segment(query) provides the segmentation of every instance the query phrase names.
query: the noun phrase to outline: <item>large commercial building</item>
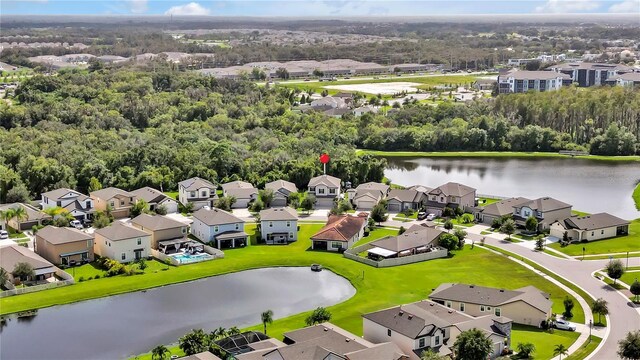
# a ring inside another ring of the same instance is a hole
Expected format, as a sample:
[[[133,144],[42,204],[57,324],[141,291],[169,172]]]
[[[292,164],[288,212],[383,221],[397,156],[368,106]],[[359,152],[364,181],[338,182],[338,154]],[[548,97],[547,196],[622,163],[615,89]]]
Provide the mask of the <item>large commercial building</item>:
[[[513,70],[498,76],[498,85],[499,93],[522,93],[530,91],[548,91],[557,90],[562,87],[564,82],[571,82],[569,75],[552,71],[533,71]]]
[[[563,63],[549,67],[548,70],[567,75],[570,77],[571,83],[576,83],[581,87],[585,87],[602,85],[606,85],[607,79],[622,74],[634,72],[634,69],[628,66],[620,64],[594,63],[584,62],[573,62],[569,63]]]

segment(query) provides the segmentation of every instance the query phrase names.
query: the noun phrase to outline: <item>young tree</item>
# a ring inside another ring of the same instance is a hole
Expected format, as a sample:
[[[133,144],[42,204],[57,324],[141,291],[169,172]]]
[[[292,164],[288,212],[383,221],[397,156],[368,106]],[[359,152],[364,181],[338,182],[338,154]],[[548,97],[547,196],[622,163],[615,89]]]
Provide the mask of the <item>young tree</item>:
[[[562,360],[562,356],[568,354],[568,350],[564,344],[559,344],[554,347],[553,355],[559,356],[559,360]]]
[[[33,268],[29,263],[23,262],[18,262],[14,267],[12,274],[14,278],[18,278],[22,281],[29,280],[27,279],[32,278],[36,276],[35,272]]]
[[[447,360],[451,358],[441,355],[440,355],[434,351],[430,348],[427,350],[422,352],[421,357],[420,355],[420,360]]]
[[[93,222],[93,227],[97,229],[103,228],[109,226],[113,220],[111,218],[108,214],[102,211],[99,211],[95,213],[95,214]]]
[[[0,268],[0,288],[4,288],[6,283],[9,281],[9,274],[4,268]]]
[[[385,205],[381,202],[380,202],[373,207],[370,213],[370,218],[380,225],[380,223],[387,221],[388,217],[387,212]]]
[[[608,305],[607,301],[602,298],[598,298],[600,299],[595,300],[592,306],[592,311],[597,314],[598,314],[599,318],[598,319],[598,323],[601,324],[601,317],[602,315],[606,315],[609,313],[608,309]]]
[[[315,204],[316,200],[315,196],[311,194],[308,194],[302,201],[300,205],[301,205],[301,207],[305,212],[309,213],[310,210],[312,210]]]
[[[634,301],[634,302],[638,303],[639,302],[640,290],[640,283],[636,278],[635,281],[631,284],[630,288],[630,292],[635,296]]]
[[[572,310],[574,307],[574,303],[572,299],[567,296],[564,300],[563,302],[564,308],[565,309],[563,315],[565,319],[570,319],[573,317]]]
[[[265,189],[259,191],[259,196],[258,194],[259,199],[263,202],[265,208],[266,207],[270,207],[274,197],[274,193],[272,189]]]
[[[636,330],[634,331],[630,331],[625,337],[625,338],[619,341],[619,348],[617,354],[623,359],[636,360],[640,359],[640,330]]]
[[[21,183],[19,183],[7,191],[6,196],[6,201],[9,203],[25,203],[29,202],[30,198],[29,191],[25,185]]]
[[[236,326],[234,326],[230,328],[229,329],[227,332],[227,336],[231,336],[238,335],[241,333],[240,329]]]
[[[509,239],[511,238],[511,234],[513,234],[515,230],[515,223],[512,219],[508,219],[503,222],[503,223],[500,228],[500,231],[506,234],[507,234]]]
[[[563,245],[567,245],[569,243],[569,239],[568,232],[566,231],[563,232],[562,243]]]
[[[232,207],[232,205],[236,202],[236,198],[233,196],[223,196],[218,199],[215,204],[215,207],[225,211],[231,211]]]
[[[152,360],[163,360],[167,359],[170,355],[170,351],[163,345],[159,345],[152,349]]]
[[[456,360],[471,360],[486,359],[492,351],[493,346],[492,342],[483,331],[476,328],[461,332],[453,345],[456,356]]]
[[[538,228],[538,220],[533,216],[529,216],[526,220],[525,224],[525,228],[530,232],[536,232]]]
[[[267,326],[268,324],[272,324],[273,320],[273,312],[272,310],[268,310],[261,313],[261,321],[263,325],[264,333],[266,336],[267,332]]]
[[[545,250],[544,249],[545,239],[541,237],[535,240],[535,244],[536,250],[541,251]]]
[[[494,229],[499,229],[502,225],[503,221],[502,218],[494,218],[492,222],[492,223],[491,227]]]
[[[459,242],[458,238],[454,235],[453,234],[445,233],[440,236],[438,240],[438,244],[446,249],[450,251],[454,250],[458,247],[459,243]]]
[[[450,220],[446,220],[443,226],[448,232],[454,228],[453,222]]]
[[[149,211],[149,207],[148,203],[144,200],[142,199],[138,199],[131,208],[130,213],[131,211],[131,216],[132,218],[137,216],[143,213],[147,213]]]
[[[618,279],[620,279],[625,272],[624,266],[621,260],[617,259],[610,261],[605,268],[608,276],[612,279],[614,280],[614,285],[616,285]]]
[[[398,235],[401,235],[406,232],[406,229],[402,226],[399,228]]]
[[[330,312],[323,307],[317,307],[305,320],[305,322],[307,326],[315,325],[321,323],[329,321],[332,317]]]
[[[91,177],[90,182],[89,180],[89,185],[87,190],[89,193],[92,192],[102,189],[102,185],[99,180],[95,177]]]
[[[204,333],[202,329],[198,329],[196,330],[192,330],[192,332],[186,334],[179,339],[179,347],[187,356],[195,354],[202,352],[207,351],[209,347],[209,337]]]
[[[465,237],[466,239],[467,233],[467,232],[461,229],[455,229],[453,233],[456,237],[458,240],[458,248],[461,249],[464,247]]]
[[[250,209],[253,212],[258,213],[265,208],[265,203],[259,198],[258,198],[251,204]]]
[[[157,206],[154,211],[155,211],[156,214],[161,215],[166,215],[168,211],[166,206],[163,204],[164,205]]]
[[[526,343],[518,343],[517,348],[517,354],[519,359],[528,359],[532,358],[532,355],[535,351],[535,345],[532,343],[528,342]]]

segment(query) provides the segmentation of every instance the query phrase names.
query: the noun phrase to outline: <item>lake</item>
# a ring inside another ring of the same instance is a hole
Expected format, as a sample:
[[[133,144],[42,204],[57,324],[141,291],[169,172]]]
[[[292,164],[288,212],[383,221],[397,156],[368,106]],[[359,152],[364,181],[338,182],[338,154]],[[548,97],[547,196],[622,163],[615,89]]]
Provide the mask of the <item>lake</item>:
[[[640,213],[636,210],[632,197],[633,190],[640,179],[640,162],[601,161],[585,159],[563,158],[425,158],[387,157],[388,165],[384,175],[394,183],[404,186],[419,184],[431,187],[435,187],[450,181],[462,183],[476,188],[479,194],[506,196],[522,196],[532,199],[545,196],[550,196],[573,205],[573,209],[591,213],[606,212],[627,219],[640,218]]]
[[[23,359],[69,360],[74,359],[118,359],[149,351],[157,345],[176,342],[181,336],[193,329],[201,328],[209,332],[221,326],[227,328],[234,326],[241,328],[260,323],[260,314],[270,308],[274,313],[274,318],[281,318],[313,309],[319,306],[328,306],[342,302],[353,296],[356,291],[348,280],[329,271],[313,272],[308,268],[289,267],[250,270],[137,292],[42,309],[32,318],[11,319],[0,331],[0,358],[4,360]]]

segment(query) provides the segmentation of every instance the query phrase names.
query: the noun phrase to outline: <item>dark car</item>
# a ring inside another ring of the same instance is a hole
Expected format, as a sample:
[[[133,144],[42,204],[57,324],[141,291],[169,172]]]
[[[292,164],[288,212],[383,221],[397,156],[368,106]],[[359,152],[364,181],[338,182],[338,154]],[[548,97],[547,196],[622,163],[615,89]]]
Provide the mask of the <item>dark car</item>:
[[[311,270],[317,272],[321,271],[322,269],[322,265],[318,264],[312,264],[311,266]]]
[[[428,213],[420,211],[422,212],[418,212],[417,219],[420,220],[424,220],[427,216],[427,214]]]

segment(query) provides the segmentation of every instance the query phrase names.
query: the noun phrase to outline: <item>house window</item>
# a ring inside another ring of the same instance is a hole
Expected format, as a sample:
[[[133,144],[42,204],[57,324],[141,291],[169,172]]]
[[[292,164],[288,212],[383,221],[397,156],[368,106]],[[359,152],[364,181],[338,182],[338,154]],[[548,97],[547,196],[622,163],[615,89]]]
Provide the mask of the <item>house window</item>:
[[[601,230],[601,235],[604,235],[604,230]]]
[[[491,307],[489,306],[487,306],[486,309],[487,312],[491,312]]]
[[[290,221],[287,221],[286,224],[287,227],[290,227],[291,226]]]
[[[201,197],[207,197],[207,193],[206,190],[203,190],[201,193]]]
[[[214,232],[218,232],[219,231],[219,227],[218,226],[214,226]]]
[[[139,237],[137,240],[137,245],[141,245],[141,240]]]
[[[91,202],[90,201],[86,201],[86,205],[85,206],[86,208],[90,208],[91,206]]]
[[[480,307],[480,312],[484,312],[485,311],[485,307],[486,306],[482,305]]]
[[[124,206],[125,204],[124,200],[121,200],[120,202],[120,206]]]
[[[269,227],[273,227],[273,222],[269,222]]]
[[[390,338],[392,332],[390,328],[389,330],[388,328],[387,334]]]
[[[449,308],[453,307],[452,306],[452,302],[450,301],[446,301],[446,306]]]
[[[110,204],[110,205],[113,209],[115,206],[115,202],[111,201]]]
[[[318,191],[319,194],[323,194],[325,193],[325,189],[323,188],[319,188]]]
[[[329,193],[331,194],[335,194],[336,190],[337,189],[329,189]]]
[[[194,191],[190,191],[189,196],[190,197],[196,197],[196,192]]]
[[[495,315],[497,316],[501,316],[501,308],[495,308],[494,311]]]
[[[440,343],[440,337],[441,336],[437,335],[435,337],[435,344],[437,347]]]
[[[592,231],[591,234],[591,236],[594,236],[594,231]]]
[[[461,312],[464,312],[465,310],[465,303],[460,303],[460,304],[459,308]]]
[[[289,237],[292,238],[294,237],[294,234],[293,233],[289,233]]]
[[[124,253],[121,254],[121,259],[124,260],[126,259],[126,254]]]
[[[61,201],[57,201],[56,204],[58,207],[61,207]]]
[[[440,198],[440,202],[444,202],[444,197],[441,196]]]
[[[337,249],[342,247],[342,243],[340,242],[332,242],[332,248],[333,248]]]
[[[239,225],[237,222],[235,225],[235,229],[238,230],[239,230]]]
[[[425,343],[425,338],[420,338],[419,341],[419,348],[424,348],[426,344]]]
[[[181,230],[182,234],[186,234],[187,233],[187,229],[186,227],[182,227]]]

